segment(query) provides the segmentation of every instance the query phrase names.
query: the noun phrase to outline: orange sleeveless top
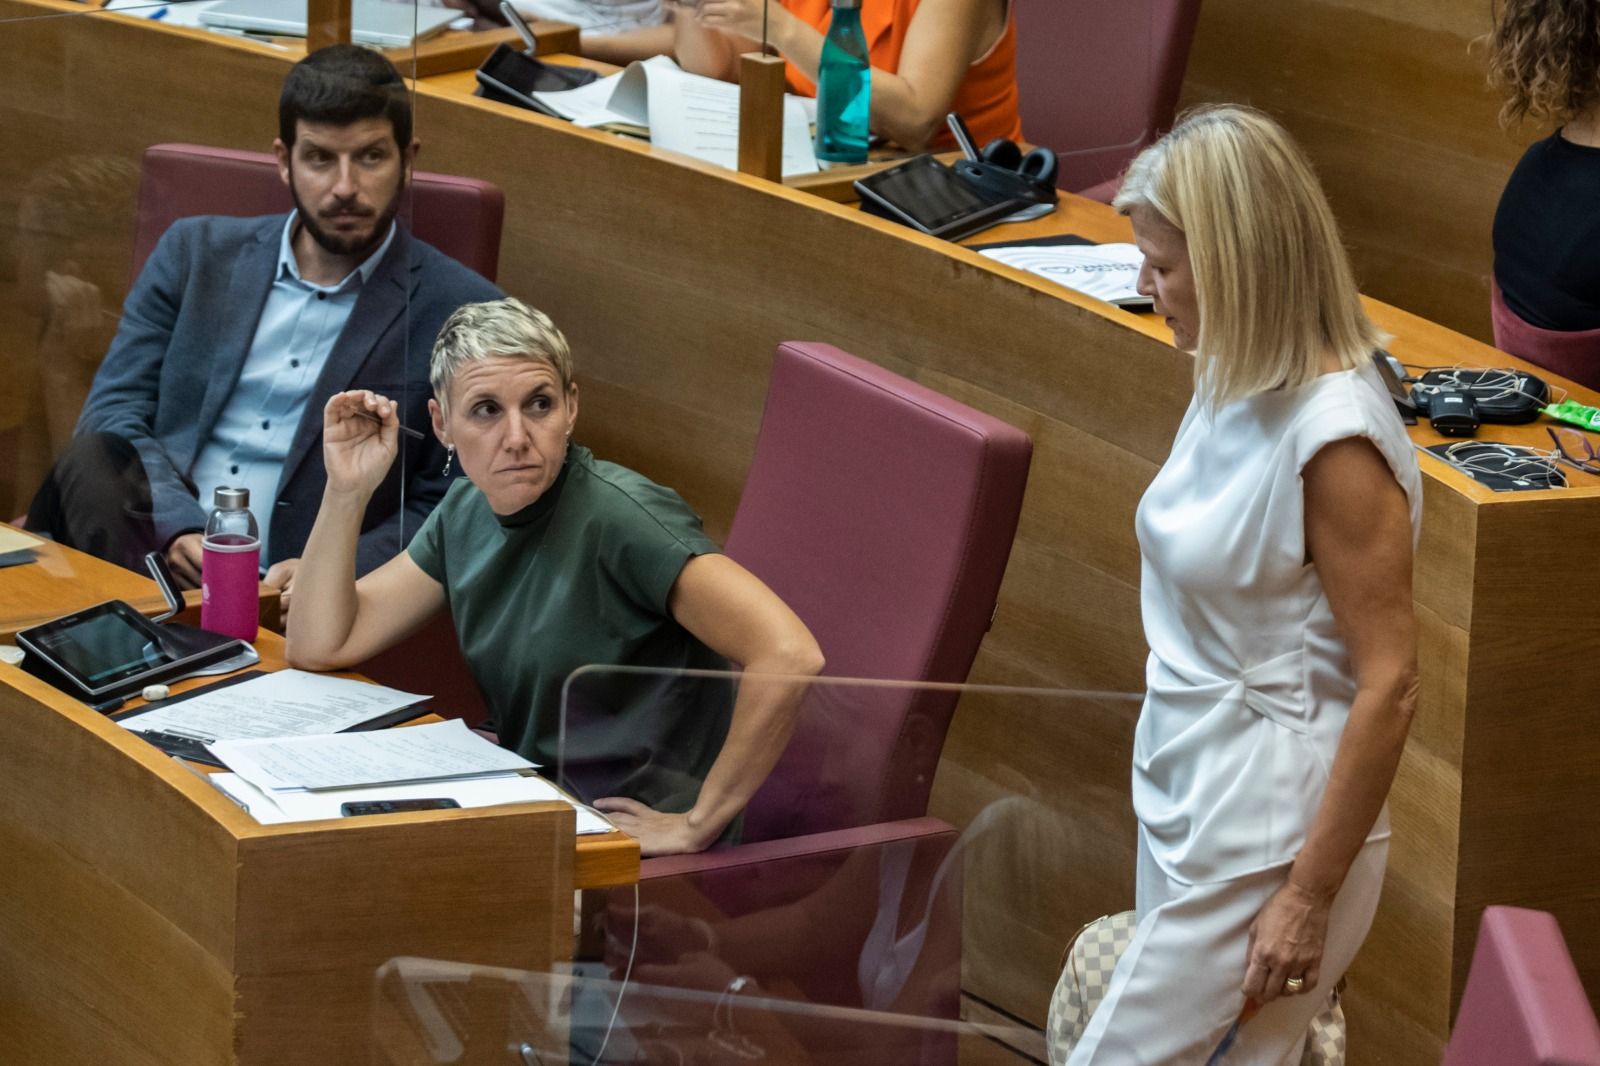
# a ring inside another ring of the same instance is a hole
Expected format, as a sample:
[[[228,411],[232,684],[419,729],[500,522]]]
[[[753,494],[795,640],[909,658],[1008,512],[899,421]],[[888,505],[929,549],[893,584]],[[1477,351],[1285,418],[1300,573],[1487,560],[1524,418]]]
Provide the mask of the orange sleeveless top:
[[[971,64],[951,106],[965,120],[979,148],[994,138],[1007,137],[1020,142],[1022,138],[1015,73],[1015,20],[1008,9],[1005,30],[987,54]],[[892,73],[897,73],[905,38],[920,0],[862,0],[861,19],[872,67]],[[826,33],[831,14],[830,0],[781,0],[782,6],[820,32]],[[791,62],[786,66],[789,90],[801,95],[815,96],[815,85]],[[935,148],[953,147],[954,140],[946,130],[935,140]]]

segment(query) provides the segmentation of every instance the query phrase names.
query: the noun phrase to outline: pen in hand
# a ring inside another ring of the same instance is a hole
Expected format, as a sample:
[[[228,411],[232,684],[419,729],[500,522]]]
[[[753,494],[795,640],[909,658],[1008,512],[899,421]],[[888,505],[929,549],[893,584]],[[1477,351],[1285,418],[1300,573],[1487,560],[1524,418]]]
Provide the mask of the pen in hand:
[[[400,424],[398,426],[399,431],[416,440],[423,440],[427,439],[425,434],[413,428]],[[374,413],[363,410],[353,412],[360,417],[379,425],[383,425],[383,419]]]

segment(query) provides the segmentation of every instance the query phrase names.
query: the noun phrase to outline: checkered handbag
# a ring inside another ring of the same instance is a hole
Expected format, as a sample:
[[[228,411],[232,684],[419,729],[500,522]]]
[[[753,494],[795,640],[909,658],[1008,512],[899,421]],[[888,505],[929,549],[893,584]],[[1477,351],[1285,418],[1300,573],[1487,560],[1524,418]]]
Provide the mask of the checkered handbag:
[[[1138,924],[1135,911],[1127,911],[1097,919],[1082,927],[1068,945],[1063,957],[1062,970],[1049,1007],[1046,1031],[1047,1049],[1051,1066],[1063,1066],[1083,1034],[1092,1015],[1106,993],[1118,959],[1131,942]],[[1345,1020],[1341,1002],[1342,980],[1332,993],[1325,1007],[1312,1020],[1300,1066],[1344,1066],[1346,1045]]]

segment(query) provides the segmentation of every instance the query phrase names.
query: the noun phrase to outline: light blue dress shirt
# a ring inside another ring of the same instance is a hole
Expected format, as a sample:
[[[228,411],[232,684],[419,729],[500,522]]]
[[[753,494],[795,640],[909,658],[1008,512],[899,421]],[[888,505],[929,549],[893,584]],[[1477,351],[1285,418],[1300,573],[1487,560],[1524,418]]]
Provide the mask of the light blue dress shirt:
[[[291,247],[298,215],[291,212],[283,231],[276,274],[237,382],[191,472],[203,508],[210,509],[216,487],[244,487],[250,491],[250,506],[260,528],[261,560],[268,560],[269,525],[284,463],[314,384],[355,306],[362,285],[369,280],[394,238],[394,224],[382,244],[342,281],[328,287],[303,280]]]

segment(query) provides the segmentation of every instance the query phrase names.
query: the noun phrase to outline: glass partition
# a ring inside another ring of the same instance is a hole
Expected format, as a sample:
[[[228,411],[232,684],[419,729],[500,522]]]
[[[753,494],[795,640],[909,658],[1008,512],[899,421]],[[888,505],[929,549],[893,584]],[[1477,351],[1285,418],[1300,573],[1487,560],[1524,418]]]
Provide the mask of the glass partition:
[[[666,984],[508,970],[435,960],[397,958],[378,971],[374,1007],[374,1063],[386,1066],[425,1066],[445,1063],[520,1066],[655,1064],[771,1064],[831,1066],[915,1066],[978,1060],[996,1044],[1042,1056],[1043,1047],[1036,1034],[1018,1024],[965,1022],[803,1003],[764,994],[749,978],[735,977],[717,991],[698,991]]]
[[[369,563],[398,552],[442,489],[443,449],[432,438],[426,414],[429,332],[413,322],[410,266],[378,271],[393,216],[415,231],[414,190],[395,174],[335,187],[314,180],[309,159],[286,158],[287,183],[273,154],[284,78],[312,40],[332,38],[324,4],[289,2],[0,0],[0,121],[9,146],[0,168],[0,367],[8,384],[0,399],[0,520],[12,521],[34,509],[35,522],[76,548],[135,568],[145,549],[167,550],[180,585],[198,583],[198,555],[175,551],[180,538],[203,527],[217,486],[247,486],[264,549],[260,567],[298,555],[321,493],[322,406],[331,390],[368,387],[394,394],[404,422],[420,436],[401,435],[393,471],[376,497]],[[445,24],[419,45],[411,37],[437,21],[472,21],[426,0],[370,0],[389,33],[373,40],[405,78],[397,88],[425,134],[410,77],[425,49],[457,32]],[[176,231],[172,224],[192,216],[232,219]],[[298,203],[302,213],[287,236],[284,219]],[[282,247],[289,249],[288,275],[279,266]]]
[[[1120,693],[589,667],[568,679],[560,724],[529,725],[550,742],[544,773],[645,842],[640,883],[583,891],[576,915],[571,964],[555,975],[515,973],[449,963],[397,959],[377,976],[376,1039],[388,1048],[398,1032],[411,1050],[393,1062],[957,1062],[966,1043],[998,1041],[1042,1061],[1044,1013],[1066,943],[1083,923],[1133,906],[1133,822],[1126,785],[1138,696]],[[650,856],[663,842],[618,795],[666,812],[692,809],[708,774],[724,776],[718,750],[738,750],[750,765],[777,759],[740,817],[703,853]],[[761,724],[760,743],[745,744],[753,720]],[[1045,762],[1040,751],[1070,752]]]

